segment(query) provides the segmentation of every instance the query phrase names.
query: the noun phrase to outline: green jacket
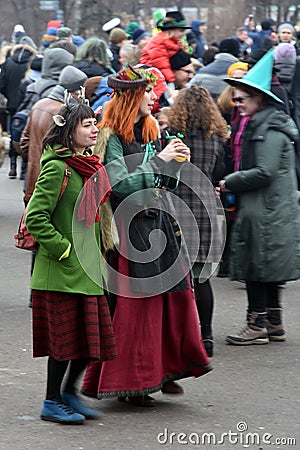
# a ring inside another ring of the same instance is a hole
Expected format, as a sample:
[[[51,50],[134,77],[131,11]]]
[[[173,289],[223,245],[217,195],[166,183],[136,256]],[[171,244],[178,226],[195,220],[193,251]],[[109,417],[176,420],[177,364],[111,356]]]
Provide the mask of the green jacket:
[[[47,148],[44,152],[41,159],[41,171],[32,197],[29,203],[26,218],[26,224],[29,231],[36,239],[40,245],[37,252],[31,282],[31,289],[75,293],[87,295],[103,295],[103,290],[101,286],[102,262],[99,240],[100,231],[98,222],[89,229],[84,223],[77,220],[77,203],[80,199],[83,186],[83,178],[74,170],[70,167],[71,175],[64,193],[59,202],[57,203],[65,172],[64,157],[71,156],[71,152],[67,151],[58,155],[51,148]],[[65,259],[59,260],[67,249],[71,243],[71,250],[69,256]]]
[[[294,161],[295,152],[293,143],[298,137],[298,132],[294,121],[282,112],[270,107],[259,112],[248,122],[244,135],[240,170],[225,177],[226,187],[238,195],[239,203],[237,220],[234,225],[231,240],[231,245],[230,274],[232,279],[239,280],[269,282],[279,282],[297,279],[300,277],[300,224]]]

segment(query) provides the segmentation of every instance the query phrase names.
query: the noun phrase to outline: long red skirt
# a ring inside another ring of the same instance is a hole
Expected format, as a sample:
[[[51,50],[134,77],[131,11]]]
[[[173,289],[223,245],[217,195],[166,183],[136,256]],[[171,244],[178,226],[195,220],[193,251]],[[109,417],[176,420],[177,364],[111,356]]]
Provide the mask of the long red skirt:
[[[78,294],[57,292],[42,291],[32,290],[32,297],[33,329],[33,357],[50,356],[59,361],[70,360],[82,358],[89,358],[102,361],[116,357],[116,348],[115,341],[111,319],[107,301],[105,296],[87,296]]]
[[[82,393],[89,396],[101,398],[106,397],[144,395],[158,391],[167,380],[176,380],[192,376],[198,377],[212,370],[202,341],[195,301],[192,291],[190,289],[183,291],[163,294],[145,298],[134,299],[126,297],[118,296],[113,321],[113,326],[116,340],[118,359],[101,363],[91,362],[88,367],[82,384]]]

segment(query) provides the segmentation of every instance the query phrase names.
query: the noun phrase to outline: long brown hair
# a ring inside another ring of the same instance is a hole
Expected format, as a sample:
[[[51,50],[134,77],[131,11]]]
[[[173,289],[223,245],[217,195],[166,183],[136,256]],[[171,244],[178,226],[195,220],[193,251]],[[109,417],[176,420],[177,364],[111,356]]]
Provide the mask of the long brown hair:
[[[180,90],[174,101],[169,114],[169,118],[168,122],[170,129],[179,132],[185,135],[200,129],[204,131],[205,138],[207,139],[216,132],[225,142],[227,133],[227,125],[220,112],[213,100],[209,92],[203,87],[196,85],[192,85],[191,87]]]
[[[124,89],[121,94],[116,93],[111,100],[106,104],[101,122],[99,124],[99,128],[110,128],[115,134],[119,134],[127,144],[131,142],[135,139],[134,132],[134,123],[144,96],[146,88],[145,85],[134,89]],[[158,135],[158,128],[154,119],[150,116],[143,117],[142,135],[143,141],[146,143],[157,139]]]

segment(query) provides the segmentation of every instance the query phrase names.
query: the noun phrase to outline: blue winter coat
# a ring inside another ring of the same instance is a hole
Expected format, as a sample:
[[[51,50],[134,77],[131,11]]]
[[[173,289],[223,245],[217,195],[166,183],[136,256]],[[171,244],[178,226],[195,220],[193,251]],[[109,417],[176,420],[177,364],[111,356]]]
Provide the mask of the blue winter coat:
[[[203,21],[197,20],[193,20],[191,23],[191,30],[196,38],[197,44],[195,51],[195,52],[198,56],[198,58],[202,58],[203,54],[208,47],[206,41],[203,36],[199,31],[199,26],[203,25],[204,23]]]

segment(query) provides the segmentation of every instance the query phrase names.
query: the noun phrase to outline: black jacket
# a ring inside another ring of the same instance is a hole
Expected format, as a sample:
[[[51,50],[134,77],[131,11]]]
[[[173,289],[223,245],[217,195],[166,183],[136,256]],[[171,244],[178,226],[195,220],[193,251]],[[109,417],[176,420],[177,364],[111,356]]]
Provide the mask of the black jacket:
[[[88,78],[94,77],[97,76],[105,76],[113,73],[110,68],[108,68],[103,65],[96,62],[90,62],[86,60],[81,60],[74,63],[75,67],[79,69],[86,74]]]
[[[14,114],[17,109],[18,105],[18,95],[20,83],[24,76],[29,66],[31,57],[35,53],[34,49],[27,45],[17,45],[14,50],[13,54],[3,63],[1,67],[0,80],[0,91],[7,99],[7,108],[10,114]]]

